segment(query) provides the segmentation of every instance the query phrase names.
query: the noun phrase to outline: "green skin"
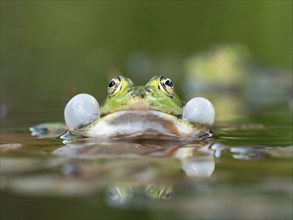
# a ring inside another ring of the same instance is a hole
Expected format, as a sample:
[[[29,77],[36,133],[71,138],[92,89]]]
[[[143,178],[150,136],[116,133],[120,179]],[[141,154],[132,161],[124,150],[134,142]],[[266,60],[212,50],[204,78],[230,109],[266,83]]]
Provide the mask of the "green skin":
[[[151,79],[145,86],[134,86],[131,80],[122,76],[119,76],[110,81],[108,92],[109,94],[103,106],[99,112],[101,117],[102,117],[111,113],[123,110],[155,110],[163,112],[180,118],[183,112],[182,105],[178,97],[175,93],[173,84],[170,79],[160,76],[156,76]],[[115,85],[112,84],[114,79]]]

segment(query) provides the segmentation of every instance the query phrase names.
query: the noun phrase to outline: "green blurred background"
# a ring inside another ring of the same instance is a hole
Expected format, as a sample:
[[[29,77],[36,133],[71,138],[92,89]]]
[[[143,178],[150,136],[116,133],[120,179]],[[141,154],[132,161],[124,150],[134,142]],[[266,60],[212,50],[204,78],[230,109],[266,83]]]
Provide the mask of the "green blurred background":
[[[289,70],[288,74],[292,72],[292,1],[281,1],[1,1],[1,105],[6,107],[9,116],[21,118],[29,115],[31,124],[33,113],[47,112],[40,116],[50,120],[62,120],[63,107],[68,99],[74,94],[84,92],[92,94],[100,101],[105,100],[107,83],[113,75],[122,74],[131,77],[137,84],[144,84],[152,76],[156,74],[162,74],[170,77],[175,81],[179,95],[182,91],[182,78],[185,74],[183,64],[187,58],[214,45],[230,43],[247,46],[257,62],[269,67]]]

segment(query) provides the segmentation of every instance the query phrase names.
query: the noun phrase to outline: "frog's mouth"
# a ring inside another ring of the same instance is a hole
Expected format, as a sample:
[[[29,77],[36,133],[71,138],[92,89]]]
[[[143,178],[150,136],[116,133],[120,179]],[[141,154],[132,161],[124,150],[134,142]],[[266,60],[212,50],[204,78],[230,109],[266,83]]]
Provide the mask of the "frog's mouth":
[[[125,111],[131,111],[130,115],[131,114],[135,114],[134,115],[138,112],[135,111],[145,111],[146,114],[144,115],[149,116],[147,115],[154,113],[151,111],[160,112],[165,115],[170,115],[171,117],[173,116],[179,118],[183,116],[181,115],[177,115],[173,113],[170,109],[166,109],[167,112],[160,111],[160,107],[154,104],[151,104],[148,102],[142,97],[136,97],[131,99],[131,101],[125,105],[121,104],[116,111],[117,112],[111,113],[112,112],[106,113],[104,113],[100,115],[101,118],[106,116],[116,114],[114,113],[123,111],[125,114]]]
[[[130,136],[142,134],[148,135],[153,134],[153,135],[174,136],[179,136],[180,132],[177,127],[178,119],[174,116],[158,111],[154,110],[128,109],[109,114],[104,117],[99,119],[96,123],[82,129],[86,136],[91,137],[117,137]]]

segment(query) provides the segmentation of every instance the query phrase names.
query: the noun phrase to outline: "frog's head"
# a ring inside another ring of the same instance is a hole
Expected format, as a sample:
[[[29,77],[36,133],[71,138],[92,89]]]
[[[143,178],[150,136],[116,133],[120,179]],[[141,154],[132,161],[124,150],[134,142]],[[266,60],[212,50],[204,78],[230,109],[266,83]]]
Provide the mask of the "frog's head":
[[[174,90],[174,84],[170,79],[163,76],[156,76],[151,79],[145,86],[134,86],[133,82],[129,79],[122,76],[114,77],[109,83],[108,88],[108,96],[103,106],[100,110],[100,115],[102,117],[111,113],[123,110],[154,110],[166,113],[177,117],[181,117],[182,113],[182,106],[180,101]]]

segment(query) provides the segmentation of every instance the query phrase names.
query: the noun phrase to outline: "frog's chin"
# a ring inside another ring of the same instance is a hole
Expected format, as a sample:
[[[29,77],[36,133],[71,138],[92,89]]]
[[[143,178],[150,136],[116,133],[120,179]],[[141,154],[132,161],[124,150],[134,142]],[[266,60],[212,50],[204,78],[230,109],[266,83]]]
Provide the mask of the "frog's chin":
[[[104,138],[110,138],[137,137],[141,138],[166,137],[194,136],[198,136],[204,133],[205,129],[197,129],[192,125],[183,119],[179,119],[172,115],[167,114],[163,112],[152,110],[122,110],[105,116],[97,120],[89,125],[75,131],[75,133],[89,137]]]

